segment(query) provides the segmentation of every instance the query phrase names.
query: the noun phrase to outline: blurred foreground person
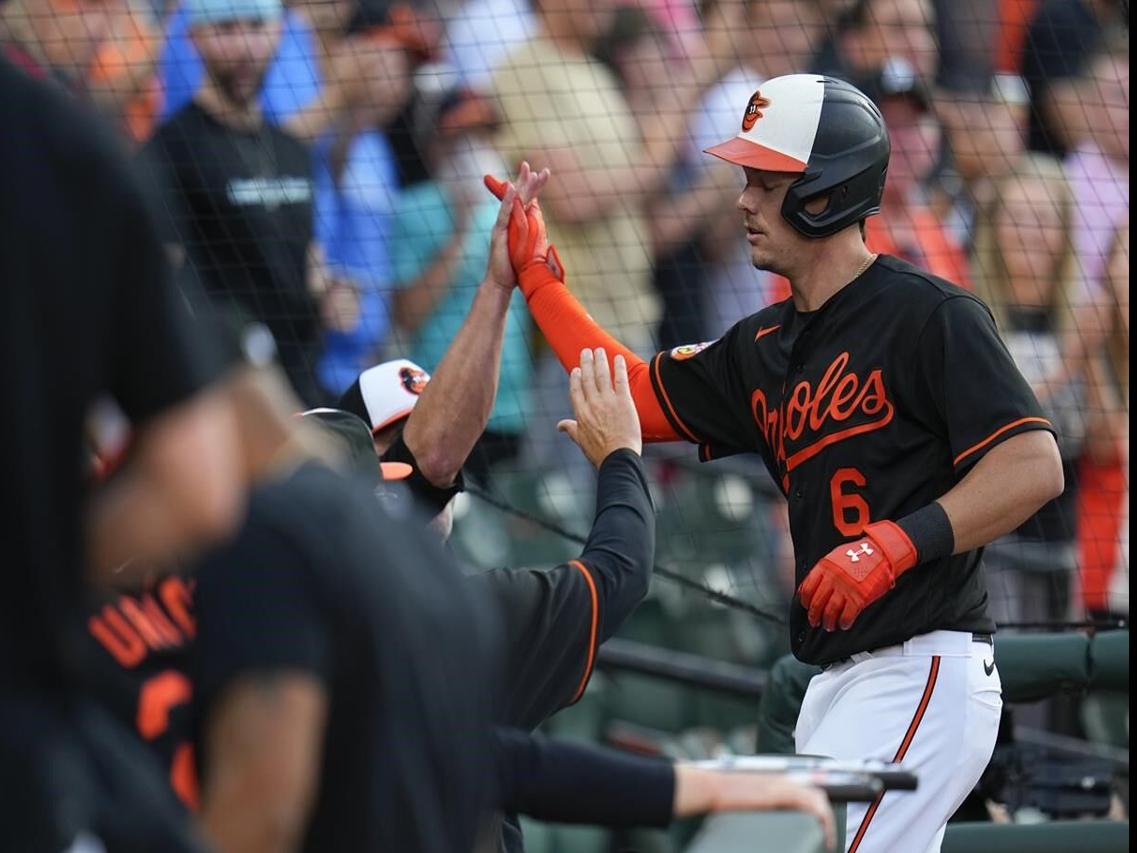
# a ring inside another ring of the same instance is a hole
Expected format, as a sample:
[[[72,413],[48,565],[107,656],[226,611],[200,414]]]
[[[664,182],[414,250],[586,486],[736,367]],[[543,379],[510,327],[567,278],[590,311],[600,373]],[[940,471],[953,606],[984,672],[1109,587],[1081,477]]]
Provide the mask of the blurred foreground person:
[[[3,534],[7,550],[5,594],[0,602],[0,731],[0,830],[6,849],[55,850],[68,848],[82,832],[101,838],[110,849],[180,849],[191,842],[163,834],[163,797],[143,780],[135,781],[136,764],[119,742],[118,732],[79,698],[76,652],[84,591],[91,577],[105,581],[115,570],[130,576],[125,556],[152,560],[226,533],[239,519],[244,468],[226,394],[209,390],[224,368],[172,284],[145,195],[107,131],[67,97],[0,58],[0,101],[6,118],[0,146],[9,174],[0,197],[0,280],[0,317],[7,403],[21,416],[6,419],[0,430],[3,450]],[[91,497],[84,493],[82,454],[84,422],[94,401],[111,397],[135,428],[130,457],[113,482]],[[114,807],[115,797],[131,801],[137,808]]]

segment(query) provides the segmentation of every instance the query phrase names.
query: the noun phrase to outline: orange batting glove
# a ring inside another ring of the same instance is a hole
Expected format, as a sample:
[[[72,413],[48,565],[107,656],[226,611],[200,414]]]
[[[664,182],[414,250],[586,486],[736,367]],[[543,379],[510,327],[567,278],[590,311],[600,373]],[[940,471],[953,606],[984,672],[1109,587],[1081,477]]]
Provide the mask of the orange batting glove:
[[[813,567],[798,589],[798,596],[807,610],[810,624],[816,628],[820,623],[828,631],[850,628],[863,610],[893,588],[898,577],[917,564],[917,549],[902,529],[890,520],[869,524],[860,539],[836,547]]]
[[[510,259],[523,294],[528,299],[534,291],[552,279],[564,283],[564,269],[555,248],[548,243],[546,227],[538,200],[533,200],[526,206],[522,205],[520,199],[515,199],[508,226],[508,239]],[[483,179],[486,186],[499,200],[503,198],[509,185],[487,174]]]

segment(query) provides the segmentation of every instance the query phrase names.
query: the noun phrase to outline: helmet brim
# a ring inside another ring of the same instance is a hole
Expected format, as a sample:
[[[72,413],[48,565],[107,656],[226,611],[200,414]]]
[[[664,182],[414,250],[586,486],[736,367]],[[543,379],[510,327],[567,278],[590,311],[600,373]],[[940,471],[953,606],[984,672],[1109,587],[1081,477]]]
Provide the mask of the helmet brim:
[[[704,152],[737,166],[767,171],[802,173],[806,170],[807,164],[786,154],[767,147],[740,135],[710,148]]]

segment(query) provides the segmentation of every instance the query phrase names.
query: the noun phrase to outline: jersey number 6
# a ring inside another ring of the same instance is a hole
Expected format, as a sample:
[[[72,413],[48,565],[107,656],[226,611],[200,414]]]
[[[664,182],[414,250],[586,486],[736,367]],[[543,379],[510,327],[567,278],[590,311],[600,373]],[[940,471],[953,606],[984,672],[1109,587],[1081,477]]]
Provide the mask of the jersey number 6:
[[[848,467],[838,469],[831,479],[830,488],[834,525],[841,534],[847,537],[857,537],[870,522],[870,509],[864,498],[853,490],[846,491],[845,486],[863,487],[868,483],[865,477],[857,468]]]

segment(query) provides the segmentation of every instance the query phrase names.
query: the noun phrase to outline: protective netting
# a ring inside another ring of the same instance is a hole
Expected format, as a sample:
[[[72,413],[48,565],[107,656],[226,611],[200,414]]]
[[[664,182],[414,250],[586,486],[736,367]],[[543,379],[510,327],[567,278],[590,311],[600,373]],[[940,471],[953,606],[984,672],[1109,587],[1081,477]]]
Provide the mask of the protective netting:
[[[542,203],[573,291],[600,324],[641,355],[716,338],[740,318],[790,294],[788,281],[753,268],[736,201],[743,182],[738,170],[701,153],[733,135],[753,93],[771,76],[810,71],[847,79],[874,98],[889,125],[892,155],[881,213],[867,221],[867,243],[975,291],[991,306],[1008,348],[1059,433],[1067,491],[1019,530],[987,548],[986,564],[993,616],[1004,625],[1129,617],[1129,92],[1128,3],[1121,0],[553,0],[294,0],[222,0],[99,2],[91,0],[8,0],[0,5],[0,45],[11,60],[71,87],[105,113],[153,176],[168,238],[211,295],[273,333],[281,362],[307,405],[332,402],[367,366],[404,357],[432,372],[459,330],[485,272],[497,202],[482,188],[482,174],[509,175],[522,159],[554,171]],[[788,649],[784,619],[793,588],[793,560],[784,501],[755,456],[701,465],[691,448],[674,445],[647,451],[659,517],[657,582],[626,636],[741,663],[767,665]],[[554,425],[570,413],[565,377],[516,293],[507,322],[497,405],[470,463],[470,489],[457,506],[454,548],[476,566],[548,566],[574,555],[592,517],[592,468]]]

